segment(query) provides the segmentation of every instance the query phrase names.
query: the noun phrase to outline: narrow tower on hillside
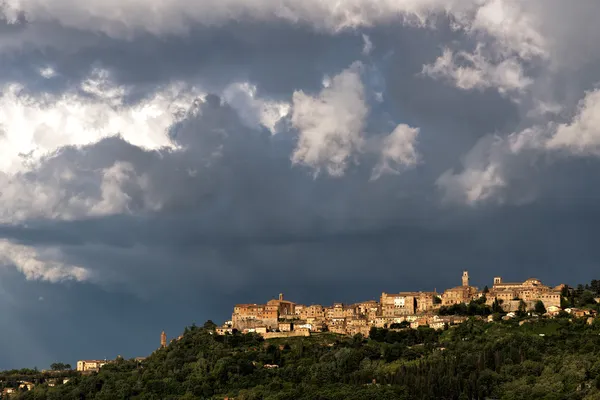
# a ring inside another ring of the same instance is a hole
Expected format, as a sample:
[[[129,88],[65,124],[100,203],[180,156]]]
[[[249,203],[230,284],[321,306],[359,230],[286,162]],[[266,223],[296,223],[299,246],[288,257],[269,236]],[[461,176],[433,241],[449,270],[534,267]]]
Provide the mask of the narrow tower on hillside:
[[[467,287],[465,286],[469,286],[469,275],[467,270],[465,270],[463,271],[462,280],[462,286]]]
[[[165,332],[163,331],[162,330],[161,337],[161,346],[162,348],[166,347],[167,341],[167,337]]]
[[[283,293],[279,293],[279,301],[283,301]]]

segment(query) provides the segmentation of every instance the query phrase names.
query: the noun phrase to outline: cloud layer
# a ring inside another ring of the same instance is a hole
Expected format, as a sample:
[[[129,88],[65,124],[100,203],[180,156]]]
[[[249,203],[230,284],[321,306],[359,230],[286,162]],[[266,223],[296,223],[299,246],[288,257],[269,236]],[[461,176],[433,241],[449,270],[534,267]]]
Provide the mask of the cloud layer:
[[[382,290],[438,289],[455,284],[456,272],[468,267],[481,281],[499,269],[519,280],[524,272],[551,281],[592,278],[598,255],[590,238],[599,233],[593,222],[599,196],[595,178],[600,149],[600,53],[597,2],[482,0],[321,1],[207,1],[192,6],[188,0],[143,1],[6,0],[0,21],[0,226],[0,272],[10,284],[0,290],[7,304],[28,303],[29,311],[58,298],[92,291],[99,302],[84,304],[110,323],[122,324],[128,318],[101,306],[121,297],[134,313],[160,298],[172,305],[182,301],[205,316],[223,319],[234,301],[263,301],[262,293],[289,291],[300,301],[330,302],[329,294],[314,300],[315,293],[333,293],[343,302],[374,296]],[[140,316],[140,330],[153,324]],[[576,265],[567,276],[563,265]],[[64,306],[75,315],[75,306]]]
[[[395,197],[439,207],[471,207],[483,204],[520,204],[543,201],[544,173],[574,157],[597,157],[596,121],[598,98],[589,69],[594,57],[562,60],[576,34],[551,27],[565,8],[558,1],[545,8],[541,2],[522,3],[498,0],[368,2],[360,0],[342,6],[316,0],[307,3],[262,1],[205,3],[191,9],[185,1],[151,3],[142,16],[135,0],[114,3],[92,2],[85,7],[72,1],[14,0],[3,5],[5,38],[0,54],[11,67],[32,59],[36,68],[8,72],[1,96],[1,222],[13,225],[98,218],[166,216],[183,211],[213,225],[220,215],[224,222],[206,229],[231,237],[261,233],[265,221],[276,221],[274,230],[309,233],[317,226],[325,231],[343,231],[353,219],[357,229],[375,229],[382,221],[403,218],[403,213],[385,204]],[[191,55],[184,74],[185,59],[163,65],[160,74],[149,65],[118,63],[118,54],[127,48],[139,53],[144,46],[167,53],[212,33],[212,41],[202,41],[201,50],[223,56],[210,67]],[[307,57],[297,59],[294,65],[261,48],[259,39],[271,32],[289,32]],[[516,119],[483,121],[476,126],[461,128],[461,122],[480,118],[468,110],[471,101],[505,108]],[[421,49],[410,50],[410,40],[396,45],[381,41],[382,34],[401,35],[412,32]],[[7,236],[6,243],[38,260],[35,244],[24,245]],[[362,214],[349,206],[361,202],[383,205],[379,212]],[[564,16],[566,23],[587,13],[594,6],[585,2]],[[251,59],[253,53],[265,57],[238,70],[234,62]],[[238,47],[228,54],[216,49],[220,42]],[[75,60],[69,68],[57,62],[59,54]],[[134,69],[149,73],[144,81],[133,78]],[[326,55],[333,48],[342,50],[335,60]],[[65,36],[72,32],[72,49],[67,51]],[[403,63],[402,58],[413,55],[421,62]],[[429,104],[410,100],[419,97],[437,101]],[[598,49],[588,46],[587,54],[597,54]],[[272,62],[269,80],[265,62]],[[47,279],[43,273],[26,276]],[[580,69],[581,76],[566,75]],[[377,197],[365,198],[364,190]]]

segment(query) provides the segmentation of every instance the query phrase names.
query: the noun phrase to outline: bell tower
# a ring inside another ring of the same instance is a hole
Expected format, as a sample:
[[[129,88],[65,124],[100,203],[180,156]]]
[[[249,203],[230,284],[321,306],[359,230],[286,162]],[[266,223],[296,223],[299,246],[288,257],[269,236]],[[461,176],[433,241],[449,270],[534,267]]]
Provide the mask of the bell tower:
[[[462,280],[462,286],[466,287],[469,286],[469,275],[467,270],[465,270],[463,271]]]
[[[161,348],[162,348],[166,347],[167,341],[167,337],[165,331],[162,331],[160,338],[161,344]]]

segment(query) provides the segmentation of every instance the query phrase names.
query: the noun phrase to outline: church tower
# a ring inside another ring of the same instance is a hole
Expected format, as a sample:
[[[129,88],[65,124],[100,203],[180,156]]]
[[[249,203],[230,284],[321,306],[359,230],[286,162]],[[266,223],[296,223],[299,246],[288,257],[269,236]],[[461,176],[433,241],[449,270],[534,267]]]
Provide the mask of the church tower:
[[[462,286],[465,287],[469,286],[469,275],[467,270],[465,270],[463,271],[462,280]]]
[[[165,332],[163,331],[162,330],[161,337],[161,348],[162,348],[166,347],[167,341],[167,337]]]

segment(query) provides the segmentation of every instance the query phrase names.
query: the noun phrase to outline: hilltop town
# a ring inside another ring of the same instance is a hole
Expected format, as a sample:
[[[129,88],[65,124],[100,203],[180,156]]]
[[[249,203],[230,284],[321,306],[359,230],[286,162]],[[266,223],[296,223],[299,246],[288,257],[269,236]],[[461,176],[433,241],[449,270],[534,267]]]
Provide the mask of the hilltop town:
[[[199,385],[195,374],[187,386],[199,393],[213,393],[234,390],[228,386],[218,386],[215,376],[227,383],[231,372],[223,373],[221,360],[224,354],[240,377],[257,372],[247,382],[247,386],[256,387],[255,379],[270,379],[270,375],[258,372],[265,369],[295,371],[297,366],[307,361],[312,366],[322,362],[325,348],[336,354],[358,351],[360,357],[377,357],[377,364],[358,362],[355,367],[361,369],[360,388],[374,387],[368,379],[389,379],[388,367],[398,360],[430,359],[432,368],[441,362],[436,356],[439,351],[454,352],[450,360],[465,356],[470,360],[481,351],[496,361],[490,365],[500,371],[512,371],[495,364],[505,356],[506,363],[523,362],[524,348],[535,348],[532,358],[554,357],[557,346],[567,355],[579,348],[583,351],[578,357],[583,359],[597,343],[600,321],[595,315],[600,309],[600,281],[592,280],[589,285],[579,285],[575,288],[565,285],[549,286],[534,278],[519,282],[504,282],[501,277],[495,277],[492,284],[481,289],[470,285],[468,271],[463,271],[461,285],[443,291],[382,293],[379,299],[350,304],[336,303],[330,306],[299,304],[285,299],[283,293],[264,304],[235,304],[231,319],[220,327],[207,320],[202,327],[193,326],[185,328],[184,333],[169,340],[165,331],[160,334],[160,347],[149,356],[126,360],[119,356],[115,360],[99,359],[79,360],[73,370],[69,364],[55,363],[50,371],[16,370],[0,374],[0,398],[46,399],[40,393],[57,393],[59,399],[70,393],[80,393],[72,389],[95,392],[95,376],[100,374],[105,383],[123,378],[127,382],[139,382],[139,374],[146,376],[144,386],[129,387],[130,393],[183,393],[181,386],[157,386],[156,376],[163,373],[165,361],[180,371],[186,362],[193,362],[200,353],[204,362],[214,362],[206,384]],[[493,358],[486,343],[496,341],[500,337],[511,343],[501,358]],[[115,398],[118,385],[108,383],[101,388]],[[457,374],[453,364],[444,369],[447,379]],[[576,337],[580,345],[566,345],[565,335]],[[514,378],[509,372],[496,385]],[[463,340],[469,340],[470,351],[464,352]],[[431,388],[414,386],[419,393]],[[217,350],[218,354],[205,358],[208,352]],[[293,346],[300,346],[304,351],[291,351]],[[529,342],[524,344],[522,335],[527,335]],[[313,336],[305,341],[295,337]],[[261,345],[263,339],[276,339]],[[303,343],[318,344],[305,348]],[[255,333],[259,335],[242,335],[236,333]],[[468,338],[480,337],[479,343]],[[340,382],[340,375],[331,382]],[[328,377],[331,369],[324,369]],[[225,347],[230,353],[221,353]],[[130,372],[135,378],[127,379]],[[600,388],[600,383],[592,386]]]
[[[330,306],[297,304],[284,298],[280,293],[278,299],[269,300],[266,304],[236,304],[230,320],[217,329],[218,334],[230,333],[235,330],[243,332],[256,332],[267,338],[294,336],[309,336],[311,332],[321,332],[326,331],[342,334],[368,336],[371,327],[384,328],[396,326],[408,326],[415,328],[425,325],[437,329],[463,322],[467,317],[459,315],[441,315],[440,310],[460,304],[467,304],[477,301],[507,314],[507,318],[517,311],[533,311],[539,303],[543,304],[543,308],[548,315],[553,315],[561,311],[561,290],[566,286],[562,284],[554,287],[544,285],[539,279],[531,278],[521,282],[504,282],[501,277],[495,277],[491,288],[486,287],[481,290],[470,285],[468,271],[463,271],[461,285],[446,290],[442,293],[421,291],[417,292],[381,293],[379,301],[372,300],[351,304],[335,303]]]

